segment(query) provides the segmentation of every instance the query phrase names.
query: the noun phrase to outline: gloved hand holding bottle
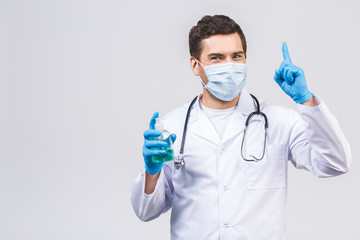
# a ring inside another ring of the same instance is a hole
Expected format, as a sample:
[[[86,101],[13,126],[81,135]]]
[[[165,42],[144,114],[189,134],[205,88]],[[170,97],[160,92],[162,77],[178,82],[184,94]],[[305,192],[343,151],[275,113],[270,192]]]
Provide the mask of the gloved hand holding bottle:
[[[163,133],[168,131],[162,130],[162,125],[156,122],[156,119],[158,119],[159,113],[155,112],[152,117],[150,122],[149,129],[144,132],[144,136],[143,155],[145,163],[145,169],[148,173],[152,175],[156,174],[161,171],[164,161],[168,161],[173,159],[173,153],[171,147],[172,143],[176,140],[176,134],[169,134],[168,138],[163,138]],[[157,124],[157,129],[154,128]]]
[[[302,69],[292,64],[288,49],[286,42],[284,42],[282,46],[282,51],[284,60],[280,66],[275,72],[274,79],[284,92],[288,95],[297,103],[302,103],[307,101],[313,97],[313,94],[308,90],[304,73]]]

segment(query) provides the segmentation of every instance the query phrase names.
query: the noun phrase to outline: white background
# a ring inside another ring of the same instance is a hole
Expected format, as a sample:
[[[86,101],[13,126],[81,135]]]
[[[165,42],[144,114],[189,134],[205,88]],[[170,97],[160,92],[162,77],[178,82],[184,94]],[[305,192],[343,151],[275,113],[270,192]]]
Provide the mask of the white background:
[[[202,90],[199,79],[193,76],[189,66],[188,31],[204,15],[225,14],[237,21],[243,29],[248,41],[248,79],[246,88],[259,98],[296,109],[296,105],[286,96],[272,79],[275,70],[282,62],[281,43],[287,41],[293,62],[305,71],[309,89],[322,98],[337,118],[352,147],[353,161],[350,172],[336,178],[318,179],[308,172],[289,166],[288,219],[288,239],[295,240],[305,239],[350,240],[360,238],[359,218],[360,212],[359,176],[360,138],[359,90],[360,22],[358,1],[288,1],[204,1],[144,1],[95,0],[87,1],[34,1],[0,0],[0,239],[169,239],[169,212],[152,222],[142,223],[133,212],[129,197],[132,182],[144,165],[141,152],[144,131],[154,110],[159,110],[161,115],[190,100]]]

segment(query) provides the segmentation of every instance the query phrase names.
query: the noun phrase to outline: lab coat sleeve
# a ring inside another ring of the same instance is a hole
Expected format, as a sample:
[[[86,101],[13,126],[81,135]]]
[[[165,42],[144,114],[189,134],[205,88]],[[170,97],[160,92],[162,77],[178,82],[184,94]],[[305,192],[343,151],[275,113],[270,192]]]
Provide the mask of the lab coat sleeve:
[[[290,150],[289,154],[289,158],[295,167],[301,169],[305,169],[311,172],[317,177],[322,178],[336,176],[347,172],[349,169],[351,161],[351,153],[349,144],[342,131],[337,121],[320,98],[316,98],[319,105],[314,107],[310,107],[302,105],[298,106],[300,115],[295,113],[293,116],[294,124],[290,136],[290,141],[289,146]]]
[[[140,173],[133,184],[131,191],[131,196],[130,196],[133,209],[138,218],[143,221],[149,221],[154,219],[158,217],[163,213],[167,211],[171,208],[172,204],[172,199],[173,188],[170,181],[169,176],[171,176],[171,171],[169,167],[165,163],[161,172],[155,188],[154,192],[150,194],[146,194],[144,191],[145,187],[145,169]]]

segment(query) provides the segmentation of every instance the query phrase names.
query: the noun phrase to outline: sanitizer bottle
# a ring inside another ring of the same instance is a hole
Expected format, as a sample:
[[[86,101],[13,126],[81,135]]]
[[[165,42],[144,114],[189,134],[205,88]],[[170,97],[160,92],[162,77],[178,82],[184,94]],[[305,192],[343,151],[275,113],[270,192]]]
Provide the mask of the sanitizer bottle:
[[[157,130],[161,132],[163,134],[158,137],[158,140],[163,141],[167,143],[167,146],[165,147],[160,147],[155,149],[161,150],[165,150],[166,152],[166,154],[165,155],[157,156],[153,156],[152,159],[155,162],[164,162],[173,160],[174,158],[173,143],[170,136],[172,134],[166,130],[164,130],[163,125],[160,119],[156,117],[155,122],[156,120],[155,126],[155,130]]]

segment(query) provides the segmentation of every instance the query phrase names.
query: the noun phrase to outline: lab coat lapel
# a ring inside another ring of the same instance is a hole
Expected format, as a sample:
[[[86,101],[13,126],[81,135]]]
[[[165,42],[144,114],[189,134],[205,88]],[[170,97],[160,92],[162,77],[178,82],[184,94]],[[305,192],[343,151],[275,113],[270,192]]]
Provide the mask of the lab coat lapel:
[[[245,127],[245,124],[246,120],[250,113],[256,110],[254,102],[251,96],[247,90],[243,89],[240,96],[237,106],[234,111],[232,115],[231,115],[227,125],[225,128],[224,134],[221,142],[225,142],[229,140],[243,131]]]
[[[189,120],[189,123],[193,122],[193,124],[191,124],[191,131],[197,135],[212,142],[217,145],[220,144],[221,140],[215,128],[209,119],[200,107],[200,95],[197,100],[197,101],[194,105],[191,116]]]

